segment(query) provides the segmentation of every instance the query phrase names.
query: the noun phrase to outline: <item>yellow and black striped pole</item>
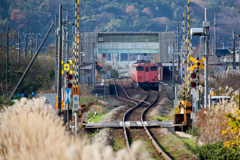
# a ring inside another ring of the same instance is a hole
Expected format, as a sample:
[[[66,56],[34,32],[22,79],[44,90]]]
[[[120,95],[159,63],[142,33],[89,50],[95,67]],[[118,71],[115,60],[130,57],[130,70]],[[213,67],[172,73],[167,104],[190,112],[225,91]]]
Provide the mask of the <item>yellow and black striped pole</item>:
[[[80,55],[80,51],[79,44],[78,44],[77,43],[77,47],[76,60],[76,73],[77,71],[76,76],[76,84],[78,87],[78,81],[79,73],[79,69],[78,71],[79,66],[77,65],[79,65],[78,60],[79,60],[78,56],[80,56],[79,53]],[[78,0],[78,17],[77,28],[78,42],[78,43],[80,43],[80,35],[79,24],[80,16],[79,18],[80,14],[79,15],[80,11],[80,0]]]
[[[77,47],[77,40],[76,42],[77,38],[77,0],[75,0],[75,42],[74,46],[75,50],[74,49],[75,52],[74,53],[73,68],[73,73],[74,77],[73,86],[76,87],[76,53],[78,52]]]
[[[182,74],[183,78],[182,82],[183,81],[182,85],[183,83],[183,99],[185,102],[185,13],[183,13],[183,58],[182,56],[183,60],[182,63],[183,67],[182,71],[183,73]]]
[[[191,100],[191,95],[190,86],[191,88],[190,84],[191,82],[190,78],[191,80],[190,74],[191,76],[190,65],[190,41],[189,43],[190,36],[190,32],[189,17],[190,19],[189,12],[189,0],[188,1],[188,10],[186,11],[188,11],[187,15],[188,13],[188,17],[187,24],[188,25],[187,28],[188,26],[187,37],[188,38],[187,41],[189,42],[188,45],[187,51],[188,49],[187,59],[188,63],[187,61],[188,67],[187,65],[188,80],[188,95],[187,93],[188,97],[188,102],[192,101]]]

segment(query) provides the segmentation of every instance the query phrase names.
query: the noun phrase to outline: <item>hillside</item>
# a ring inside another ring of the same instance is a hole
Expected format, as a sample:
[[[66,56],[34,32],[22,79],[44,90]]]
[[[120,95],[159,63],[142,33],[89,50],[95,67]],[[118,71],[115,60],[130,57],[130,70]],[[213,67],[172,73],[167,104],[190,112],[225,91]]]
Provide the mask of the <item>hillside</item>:
[[[97,30],[106,32],[121,31],[119,32],[130,31],[165,31],[166,29],[169,31],[175,30],[177,25],[183,25],[179,22],[182,20],[182,13],[187,10],[187,0],[171,0],[173,1],[165,0],[94,0],[90,1],[82,0],[80,3],[80,17],[82,17],[80,21],[81,31],[92,31]],[[10,20],[9,24],[11,29],[18,31],[18,29],[22,32],[35,32],[46,33],[51,21],[48,17],[50,15],[54,16],[58,11],[58,5],[62,3],[64,8],[68,8],[70,12],[70,19],[74,19],[74,0],[61,0],[57,1],[43,0],[33,1],[35,0],[2,0],[0,6],[0,29],[5,30],[7,19]],[[238,4],[233,0],[190,0],[190,27],[201,27],[204,14],[204,9],[206,6],[209,10],[209,18],[213,23],[213,13],[215,9],[218,14],[218,30],[221,35],[219,36],[228,36],[233,30],[238,28],[239,18],[238,14],[239,12]]]

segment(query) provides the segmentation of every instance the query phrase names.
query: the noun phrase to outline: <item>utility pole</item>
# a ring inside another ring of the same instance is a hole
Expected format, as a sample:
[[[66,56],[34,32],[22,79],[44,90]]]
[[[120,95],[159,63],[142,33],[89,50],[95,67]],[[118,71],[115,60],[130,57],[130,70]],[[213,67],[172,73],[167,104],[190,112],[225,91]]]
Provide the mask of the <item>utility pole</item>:
[[[25,34],[25,39],[24,52],[24,60],[26,58],[27,50],[27,34]]]
[[[62,59],[62,5],[59,5],[59,25],[58,34],[59,38],[58,39],[58,80],[57,95],[58,95],[57,104],[58,114],[60,117],[61,113],[61,92],[62,84],[61,86],[62,82],[61,83],[62,79],[62,71],[61,73],[62,67],[61,63]]]
[[[8,88],[9,80],[9,51],[8,53],[9,49],[9,34],[8,21],[7,23],[7,34],[6,32],[7,36],[7,43],[6,47],[7,47],[6,52],[7,56],[6,54],[6,85]]]
[[[33,40],[32,33],[30,33],[30,57],[32,58],[33,51],[32,50],[33,44]]]
[[[68,16],[68,12],[67,10],[66,19],[66,26],[67,30],[66,35],[66,55],[67,53],[66,60],[66,64],[68,60],[70,55],[69,54],[69,26],[68,21],[69,23]]]
[[[216,52],[217,48],[216,43],[217,45],[217,40],[216,27],[216,10],[214,13],[214,53],[217,54]]]
[[[236,69],[236,64],[235,61],[236,63],[235,56],[235,31],[233,31],[233,69]]]
[[[58,44],[58,36],[57,31],[58,27],[57,22],[57,14],[55,14],[55,91],[57,91],[57,86],[58,78],[57,80],[58,76],[57,78],[58,74],[57,72],[58,70],[58,48],[57,50]]]
[[[26,75],[34,62],[44,43],[46,40],[54,25],[54,24],[53,22],[49,29],[43,40],[40,45],[39,49],[37,50],[35,55],[34,56],[31,60],[27,67],[18,83],[11,94],[10,99],[12,99],[15,93],[23,81],[26,76]]]
[[[175,84],[175,73],[174,60],[175,54],[175,50],[173,49],[172,58],[172,88],[173,94],[174,96]],[[173,42],[173,47],[174,49],[174,44]]]
[[[37,33],[36,44],[36,51],[38,48],[38,35]]]
[[[177,27],[177,52],[178,64],[177,62],[178,70],[178,79],[180,85],[180,78],[181,80],[180,76],[181,72],[180,74],[180,61],[179,48],[179,24]]]
[[[207,12],[207,8],[205,8],[205,21],[203,22],[203,26],[205,29],[205,39],[204,37],[205,43],[205,56],[204,54],[205,59],[204,64],[205,68],[204,73],[205,86],[204,87],[205,92],[204,95],[205,99],[204,102],[204,106],[206,109],[208,102],[208,55],[209,57],[208,48],[208,41],[210,22],[208,21]]]
[[[20,64],[20,33],[18,33],[18,64]]]

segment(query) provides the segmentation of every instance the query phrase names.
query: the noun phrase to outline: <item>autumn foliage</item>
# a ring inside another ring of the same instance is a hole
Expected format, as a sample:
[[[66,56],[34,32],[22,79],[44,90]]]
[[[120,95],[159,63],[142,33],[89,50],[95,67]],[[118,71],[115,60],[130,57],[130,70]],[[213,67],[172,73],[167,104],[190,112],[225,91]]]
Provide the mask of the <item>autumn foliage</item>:
[[[128,14],[131,16],[139,16],[139,13],[137,9],[132,5],[131,5],[127,7],[126,12]]]
[[[149,9],[148,8],[144,8],[143,11],[145,13],[152,17],[153,15],[152,11]]]
[[[21,10],[19,9],[13,9],[11,15],[10,20],[15,22],[16,23],[24,25],[27,21],[25,16],[23,14]]]
[[[155,21],[160,25],[168,25],[170,21],[167,17],[156,17],[158,18],[154,18],[154,22]]]

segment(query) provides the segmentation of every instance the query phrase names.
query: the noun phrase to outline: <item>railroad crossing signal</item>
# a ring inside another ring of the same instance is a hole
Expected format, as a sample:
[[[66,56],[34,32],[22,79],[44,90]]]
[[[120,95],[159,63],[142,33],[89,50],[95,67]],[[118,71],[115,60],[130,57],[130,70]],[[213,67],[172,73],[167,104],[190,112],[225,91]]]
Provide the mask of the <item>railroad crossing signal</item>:
[[[75,41],[78,45],[79,41],[79,36],[76,36],[75,39]]]
[[[68,64],[64,64],[64,71],[68,72],[69,70],[69,64],[67,63]]]
[[[190,59],[188,60],[190,60],[194,63],[196,64],[194,65],[190,68],[191,72],[196,68],[199,67],[203,69],[204,71],[205,67],[202,63],[204,62],[205,58],[204,57],[200,60],[198,61],[192,57],[190,57]]]

